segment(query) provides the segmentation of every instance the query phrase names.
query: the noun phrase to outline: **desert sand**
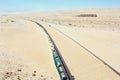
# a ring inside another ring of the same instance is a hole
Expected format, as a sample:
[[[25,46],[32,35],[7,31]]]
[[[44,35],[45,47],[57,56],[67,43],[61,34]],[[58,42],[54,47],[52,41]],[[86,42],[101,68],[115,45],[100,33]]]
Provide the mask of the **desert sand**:
[[[0,24],[0,64],[3,64],[1,65],[0,66],[0,80],[19,80],[20,77],[20,80],[55,80],[59,80],[59,76],[56,69],[54,65],[54,62],[52,57],[50,45],[49,46],[48,40],[44,31],[35,24],[31,22],[22,20],[15,20],[14,18],[14,22],[5,21],[8,20],[8,19],[4,20],[2,20]]]
[[[53,27],[59,31],[60,31],[70,37],[77,42],[86,48],[101,59],[107,63],[116,70],[120,73],[120,63],[118,62],[120,59],[120,53],[119,55],[120,51],[120,31],[117,29],[116,31],[112,31],[112,29],[109,29],[111,30],[104,28],[106,29],[102,28],[104,29],[86,28],[82,29],[84,28],[74,27],[70,27],[64,26],[64,27],[59,25],[51,24],[49,22],[49,25],[53,26]]]
[[[85,80],[102,80],[100,79],[105,80],[119,80],[120,78],[118,75],[107,66],[98,59],[91,54],[82,47],[81,46],[77,44],[73,41],[55,29],[51,27],[49,27],[49,25],[45,23],[39,22],[43,25],[47,27],[44,28],[46,28],[53,38],[53,39],[61,52],[62,55],[66,62],[66,63],[68,66],[73,76],[75,76],[75,79],[78,80],[80,79]]]
[[[120,10],[119,8],[109,9],[111,8],[105,9],[84,9],[76,10],[60,11],[45,13],[26,13],[14,14],[4,15],[0,16],[0,59],[2,66],[0,66],[0,78],[3,79],[9,76],[12,71],[12,75],[10,78],[20,78],[25,80],[29,79],[36,80],[42,79],[53,80],[59,80],[59,76],[55,66],[54,63],[53,59],[49,42],[47,37],[43,30],[37,25],[34,23],[27,20],[31,20],[36,21],[38,22],[44,26],[51,36],[55,42],[65,61],[72,75],[74,76],[75,80],[120,80],[120,76],[107,66],[100,60],[102,60],[112,67],[114,69],[119,73],[120,73],[120,53],[120,41]],[[77,15],[81,15],[79,14],[97,14],[97,17],[77,17]],[[86,48],[90,51],[88,51],[82,47]],[[80,43],[83,47],[79,46]],[[91,51],[94,55],[90,54]],[[95,54],[98,58],[94,57]],[[69,36],[70,38],[66,37]]]
[[[56,13],[52,14],[56,16],[44,17],[43,21],[44,19],[45,21],[54,23],[64,25],[72,26],[87,27],[116,27],[120,26],[120,13],[119,15],[120,11],[120,8],[111,9],[107,8],[109,9],[84,9],[69,11],[62,11],[58,13],[60,14]],[[96,17],[78,17],[76,16],[81,14],[95,14],[98,16]]]

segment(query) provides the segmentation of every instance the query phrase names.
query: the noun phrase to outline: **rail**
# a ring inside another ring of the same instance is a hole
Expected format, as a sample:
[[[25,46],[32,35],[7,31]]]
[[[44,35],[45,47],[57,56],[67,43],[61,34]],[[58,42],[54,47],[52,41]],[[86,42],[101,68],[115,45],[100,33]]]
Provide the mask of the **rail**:
[[[59,72],[60,78],[62,80],[74,80],[74,78],[71,74],[62,56],[57,47],[52,38],[49,34],[47,30],[39,23],[34,21],[31,21],[37,24],[38,26],[42,28],[47,35],[50,43],[53,56],[54,62],[58,72]]]

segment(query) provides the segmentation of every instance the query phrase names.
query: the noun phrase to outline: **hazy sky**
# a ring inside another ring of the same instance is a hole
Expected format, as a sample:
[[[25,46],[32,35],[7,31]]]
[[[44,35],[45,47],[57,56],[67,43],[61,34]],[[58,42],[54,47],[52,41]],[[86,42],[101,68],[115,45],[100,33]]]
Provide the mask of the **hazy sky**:
[[[5,12],[18,11],[16,12],[23,11],[49,11],[60,10],[73,9],[88,8],[120,8],[120,0],[0,0],[0,12]]]

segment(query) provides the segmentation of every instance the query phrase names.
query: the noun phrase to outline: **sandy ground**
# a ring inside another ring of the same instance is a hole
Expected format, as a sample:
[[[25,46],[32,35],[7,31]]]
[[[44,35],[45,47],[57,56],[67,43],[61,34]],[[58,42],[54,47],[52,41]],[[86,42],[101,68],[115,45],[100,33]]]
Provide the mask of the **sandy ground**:
[[[100,79],[105,80],[119,80],[120,78],[120,77],[104,64],[99,60],[92,55],[80,46],[71,40],[55,29],[51,27],[50,27],[45,23],[39,22],[43,24],[50,34],[58,47],[62,55],[65,60],[65,61],[69,68],[72,74],[75,78],[77,80],[102,80]]]
[[[102,29],[92,28],[83,28],[75,27],[63,26],[52,24],[49,23],[49,26],[50,24],[52,28],[53,27],[58,30],[59,30],[73,39],[79,43],[93,53],[107,63],[120,73],[120,53],[119,55],[120,51],[120,31],[117,29],[116,31],[112,31],[112,29],[100,28]]]
[[[13,19],[15,20],[11,22],[11,20],[7,21],[6,20],[2,20],[0,24],[0,64],[3,64],[1,65],[0,66],[0,80],[59,80],[59,76],[58,74],[53,60],[51,51],[50,46],[48,42],[48,40],[45,33],[44,33],[42,29],[35,24],[27,21],[21,20],[17,20]]]
[[[100,8],[102,9],[83,9],[75,10],[61,11],[52,13],[48,15],[48,14],[42,16],[38,18],[35,18],[41,20],[41,21],[50,22],[57,24],[68,26],[73,26],[86,27],[90,28],[91,27],[115,27],[115,28],[119,26],[120,28],[120,8],[107,8],[109,9],[105,8],[107,9],[103,8],[104,9]],[[98,16],[96,17],[78,17],[76,16],[81,14],[95,14]]]
[[[42,30],[37,25],[25,20],[34,20],[39,22],[43,24],[53,38],[53,39],[60,50],[66,63],[68,66],[73,76],[75,76],[75,79],[78,80],[120,80],[120,76],[119,76],[108,67],[99,60],[92,55],[87,51],[71,40],[55,29],[61,30],[60,31],[69,36],[76,41],[85,47],[107,63],[120,73],[120,58],[119,60],[120,54],[119,56],[120,50],[120,16],[120,8],[115,8],[113,9],[107,8],[105,9],[85,9],[75,10],[61,11],[46,13],[30,13],[14,14],[4,15],[0,16],[0,65],[0,79],[6,80],[13,79],[18,79],[19,80],[19,78],[25,80],[31,79],[32,80],[42,80],[46,79],[51,80],[59,80],[59,76],[57,71],[55,67],[47,37],[46,36]],[[76,17],[76,15],[80,15],[81,14],[97,14],[98,17]],[[51,27],[49,26],[47,25],[51,25]]]

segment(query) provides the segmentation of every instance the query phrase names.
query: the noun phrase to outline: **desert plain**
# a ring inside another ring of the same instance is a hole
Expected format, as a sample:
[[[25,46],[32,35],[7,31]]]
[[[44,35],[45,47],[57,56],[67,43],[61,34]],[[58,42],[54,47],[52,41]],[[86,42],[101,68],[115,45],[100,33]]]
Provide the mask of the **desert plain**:
[[[21,13],[1,14],[0,17],[0,80],[60,80],[59,75],[55,66],[52,54],[51,49],[47,36],[43,30],[38,25],[31,21],[35,21],[43,25],[53,39],[68,67],[75,80],[120,80],[120,8],[101,8],[99,9],[90,9],[68,10],[64,11],[46,12],[23,13]],[[84,17],[78,16],[82,14],[95,14],[98,16],[96,17]]]

